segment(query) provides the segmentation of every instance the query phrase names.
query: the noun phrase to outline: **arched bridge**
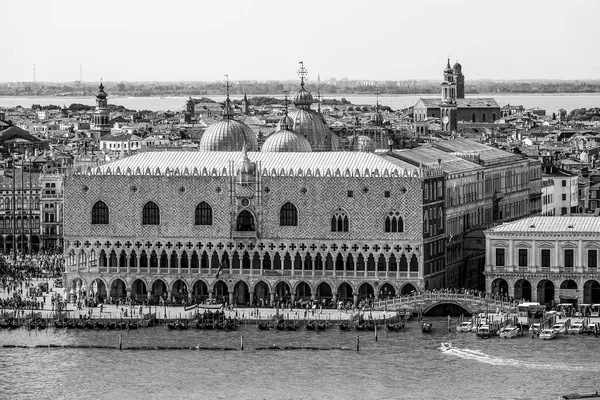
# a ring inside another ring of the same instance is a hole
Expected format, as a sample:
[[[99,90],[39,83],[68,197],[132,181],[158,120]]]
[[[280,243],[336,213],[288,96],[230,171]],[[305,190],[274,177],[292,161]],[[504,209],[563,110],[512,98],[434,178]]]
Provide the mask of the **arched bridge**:
[[[398,297],[393,299],[379,301],[374,304],[375,310],[402,310],[411,311],[425,315],[436,307],[447,305],[454,313],[462,308],[464,312],[472,315],[483,312],[495,312],[496,308],[505,311],[514,312],[518,309],[515,303],[492,299],[491,297],[483,297],[466,294],[456,294],[439,292],[422,294]]]

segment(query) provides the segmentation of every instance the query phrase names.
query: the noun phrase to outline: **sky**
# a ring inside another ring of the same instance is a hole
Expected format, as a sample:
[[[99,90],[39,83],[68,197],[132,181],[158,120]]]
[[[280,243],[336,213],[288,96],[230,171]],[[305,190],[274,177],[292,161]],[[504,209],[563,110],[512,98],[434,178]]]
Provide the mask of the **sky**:
[[[600,1],[566,0],[527,1],[433,0],[370,0],[256,0],[185,1],[127,0],[28,0],[3,3],[0,42],[0,82],[32,81],[34,63],[37,81],[68,82],[78,80],[82,64],[84,81],[206,81],[223,80],[226,73],[233,80],[297,80],[298,61],[304,61],[309,80],[343,79],[382,80],[441,79],[447,57],[462,64],[465,79],[600,79],[600,53],[596,47],[596,40],[600,35],[600,25],[597,21]]]

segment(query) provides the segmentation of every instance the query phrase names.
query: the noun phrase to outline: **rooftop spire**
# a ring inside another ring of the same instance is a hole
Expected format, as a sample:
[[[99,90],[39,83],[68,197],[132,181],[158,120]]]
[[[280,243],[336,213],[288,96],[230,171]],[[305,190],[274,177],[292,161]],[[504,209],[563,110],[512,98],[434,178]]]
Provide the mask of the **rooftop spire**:
[[[375,93],[374,93],[376,97],[376,111],[379,112],[379,98],[380,92],[378,88]]]
[[[301,61],[299,62],[300,66],[297,72],[301,79],[301,83],[302,89],[304,86],[304,79],[308,72],[304,65],[303,61]]]
[[[234,114],[233,109],[231,105],[229,94],[229,85],[228,76],[227,74],[225,75],[226,79],[226,98],[223,111],[223,115],[222,113],[224,119],[233,119]]]

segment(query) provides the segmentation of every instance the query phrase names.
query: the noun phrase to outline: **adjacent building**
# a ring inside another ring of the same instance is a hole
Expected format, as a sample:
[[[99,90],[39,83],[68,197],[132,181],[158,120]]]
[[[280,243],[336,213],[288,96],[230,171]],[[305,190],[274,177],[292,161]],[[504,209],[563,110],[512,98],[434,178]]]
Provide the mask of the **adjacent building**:
[[[496,293],[513,297],[517,300],[533,301],[552,306],[558,303],[600,303],[600,274],[598,270],[598,254],[600,250],[600,218],[593,216],[576,216],[532,217],[494,227],[485,231],[486,241],[486,264],[485,268],[486,286]]]

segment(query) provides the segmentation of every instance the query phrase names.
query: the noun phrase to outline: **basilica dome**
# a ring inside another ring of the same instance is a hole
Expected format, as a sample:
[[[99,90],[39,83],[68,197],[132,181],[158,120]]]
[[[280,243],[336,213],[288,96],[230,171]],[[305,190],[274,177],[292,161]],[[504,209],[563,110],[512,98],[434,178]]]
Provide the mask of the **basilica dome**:
[[[319,114],[311,110],[301,109],[297,109],[289,115],[293,122],[293,131],[307,139],[310,144],[313,151],[334,151],[339,149],[333,146],[331,139],[333,133],[325,123],[323,123],[322,118]]]
[[[290,130],[279,130],[268,137],[263,144],[261,151],[264,152],[312,152],[311,146],[308,140],[302,136]]]
[[[304,85],[302,85],[300,90],[298,91],[294,97],[293,102],[297,109],[298,108],[303,108],[310,109],[311,105],[314,101],[313,97],[311,93],[304,89]]]
[[[227,98],[223,112],[223,120],[210,125],[206,130],[202,136],[199,148],[200,151],[240,151],[245,143],[249,151],[257,151],[257,139],[255,134],[250,127],[239,121],[233,119],[233,110],[229,100]]]

